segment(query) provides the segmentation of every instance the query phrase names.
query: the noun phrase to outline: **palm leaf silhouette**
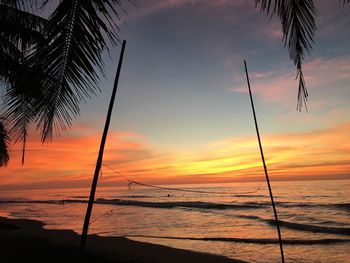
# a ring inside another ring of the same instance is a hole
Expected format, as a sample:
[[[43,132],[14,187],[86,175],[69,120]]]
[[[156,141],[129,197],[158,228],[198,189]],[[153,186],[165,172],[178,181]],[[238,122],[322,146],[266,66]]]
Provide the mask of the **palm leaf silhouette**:
[[[261,11],[266,11],[268,15],[272,16],[275,14],[279,17],[282,26],[283,38],[285,46],[288,46],[289,54],[290,58],[294,63],[297,69],[298,87],[297,106],[297,110],[301,111],[304,103],[306,108],[306,102],[308,97],[308,93],[305,82],[302,67],[303,62],[306,56],[310,54],[312,47],[314,33],[316,30],[315,17],[317,13],[312,0],[255,0],[256,5],[260,5]],[[349,0],[344,0],[344,3],[349,2]]]
[[[79,114],[79,103],[94,94],[99,90],[98,85],[99,78],[96,70],[102,73],[102,60],[101,55],[104,50],[108,50],[104,35],[108,37],[112,44],[116,44],[119,40],[117,35],[118,27],[110,13],[117,15],[116,7],[120,6],[120,2],[116,0],[93,0],[89,1],[81,0],[62,0],[58,6],[50,17],[48,27],[46,27],[47,43],[47,47],[42,50],[38,50],[32,57],[33,64],[41,63],[44,73],[46,77],[44,99],[38,106],[38,128],[41,132],[41,137],[43,141],[51,140],[52,136],[62,130],[70,126],[73,118]]]
[[[35,122],[41,133],[42,141],[50,140],[54,133],[59,134],[60,130],[65,129],[71,125],[71,120],[79,114],[79,103],[97,92],[99,78],[96,70],[103,74],[101,53],[107,49],[107,38],[113,45],[118,43],[118,27],[116,23],[121,4],[118,0],[93,0],[89,1],[81,0],[65,0],[61,1],[48,20],[26,11],[38,5],[40,1],[8,0],[0,0],[0,80],[5,88],[4,105],[6,105],[4,115],[10,128],[10,132],[15,142],[23,141],[22,163],[24,161],[25,145],[29,125]],[[43,7],[50,1],[42,0]]]
[[[8,162],[9,158],[8,152],[9,144],[9,137],[7,132],[3,123],[3,119],[0,118],[0,167],[2,166],[6,166]]]
[[[46,20],[40,17],[25,11],[18,9],[17,1],[10,1],[6,2],[2,1],[0,11],[0,79],[5,89],[5,100],[7,109],[4,115],[10,128],[9,132],[13,135],[15,142],[19,141],[23,141],[22,164],[24,161],[25,143],[29,124],[35,119],[36,114],[34,105],[40,100],[38,96],[40,89],[38,83],[35,82],[33,76],[39,76],[33,72],[33,68],[29,67],[26,62],[28,53],[32,52],[34,47],[39,47],[44,41],[44,37],[40,32],[45,26]]]

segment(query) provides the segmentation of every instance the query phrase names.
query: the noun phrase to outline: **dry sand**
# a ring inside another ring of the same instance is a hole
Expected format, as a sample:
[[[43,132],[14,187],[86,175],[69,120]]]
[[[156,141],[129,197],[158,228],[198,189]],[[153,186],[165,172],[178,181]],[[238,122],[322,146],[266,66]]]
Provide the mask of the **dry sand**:
[[[44,262],[48,263],[55,262],[134,262],[146,262],[183,263],[187,262],[200,263],[223,263],[244,262],[220,256],[196,252],[130,240],[124,237],[103,237],[95,235],[89,235],[87,242],[86,252],[83,256],[79,256],[78,249],[80,236],[71,230],[47,230],[43,228],[44,224],[39,221],[20,219],[11,219],[0,217],[0,263],[27,262]]]

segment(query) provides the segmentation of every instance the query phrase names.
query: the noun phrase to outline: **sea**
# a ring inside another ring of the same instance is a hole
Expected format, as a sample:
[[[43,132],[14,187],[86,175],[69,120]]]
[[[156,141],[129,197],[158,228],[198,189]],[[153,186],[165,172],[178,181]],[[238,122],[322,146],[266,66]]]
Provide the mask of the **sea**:
[[[245,183],[154,186],[130,182],[118,187],[98,187],[90,225],[89,233],[104,236],[124,236],[130,239],[184,249],[220,255],[252,262],[281,262],[279,243],[273,211],[266,183],[262,181]],[[350,262],[350,180],[321,180],[319,181],[294,181],[272,182],[272,187],[281,230],[284,253],[286,262],[326,262],[339,263]],[[0,215],[15,218],[41,220],[47,229],[71,229],[81,234],[89,192],[89,188],[74,188],[70,189],[49,189],[0,191]]]

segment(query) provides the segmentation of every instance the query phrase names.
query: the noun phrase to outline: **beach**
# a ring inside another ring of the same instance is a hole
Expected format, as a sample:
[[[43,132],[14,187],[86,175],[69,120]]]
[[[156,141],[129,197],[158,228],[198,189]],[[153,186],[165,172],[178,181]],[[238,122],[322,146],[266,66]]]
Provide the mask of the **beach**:
[[[230,259],[226,257],[172,248],[164,246],[135,241],[122,237],[103,237],[95,235],[89,235],[85,255],[81,257],[78,255],[80,236],[71,230],[48,230],[43,228],[44,224],[38,220],[16,219],[11,219],[0,216],[0,262],[95,262],[188,262],[202,262],[207,263],[211,262],[224,263],[245,262],[243,261]]]

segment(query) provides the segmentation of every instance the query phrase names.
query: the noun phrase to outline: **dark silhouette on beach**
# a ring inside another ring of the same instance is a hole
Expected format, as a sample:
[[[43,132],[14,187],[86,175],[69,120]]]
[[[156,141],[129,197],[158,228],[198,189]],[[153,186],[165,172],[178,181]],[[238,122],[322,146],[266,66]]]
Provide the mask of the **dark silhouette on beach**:
[[[0,120],[0,167],[2,166],[6,166],[9,160],[9,156],[8,152],[9,146],[9,139],[8,134],[5,128],[3,123],[1,122],[1,118]]]

